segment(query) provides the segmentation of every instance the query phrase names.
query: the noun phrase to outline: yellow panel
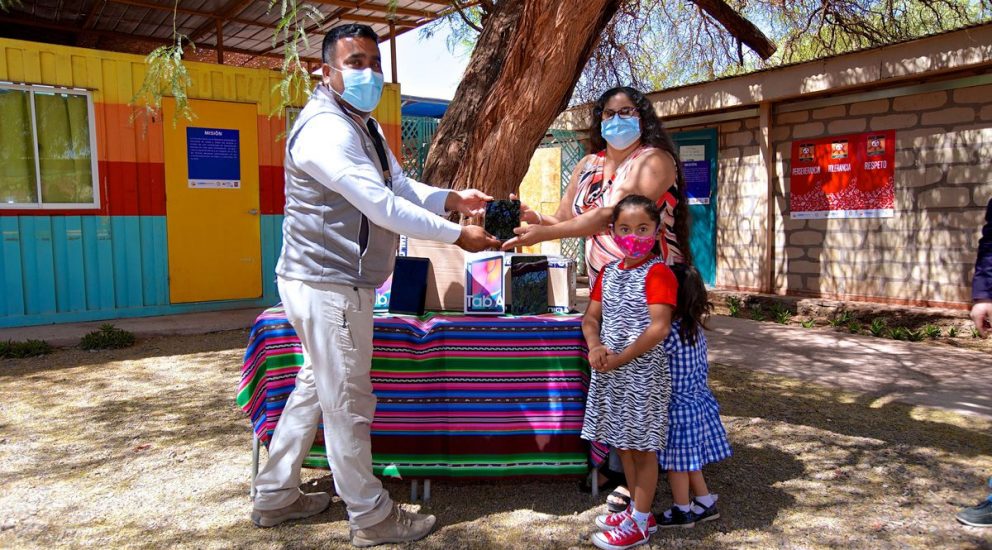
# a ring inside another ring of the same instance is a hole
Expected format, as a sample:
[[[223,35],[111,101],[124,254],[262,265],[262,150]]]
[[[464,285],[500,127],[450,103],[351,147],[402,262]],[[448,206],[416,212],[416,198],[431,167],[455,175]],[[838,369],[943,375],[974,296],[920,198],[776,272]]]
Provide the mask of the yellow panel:
[[[12,48],[7,48],[7,60],[8,80],[14,82],[21,82],[25,81],[24,62],[24,54],[23,50]]]
[[[528,170],[519,188],[519,194],[522,202],[544,215],[552,215],[556,212],[560,199],[560,190],[561,148],[538,148],[533,154]],[[553,254],[560,254],[560,241],[545,242],[535,246],[523,248],[525,253]]]
[[[8,64],[8,48],[3,47],[0,43],[0,80],[9,81],[13,80],[8,76],[7,62]]]
[[[397,125],[401,124],[401,111],[400,84],[396,83],[389,83],[384,86],[382,97],[379,104],[373,113],[374,118],[383,124],[393,124]]]
[[[35,50],[24,50],[24,77],[27,83],[43,82],[41,74],[40,52]]]
[[[197,100],[190,100],[198,118],[190,125],[181,120],[174,126],[168,122],[164,124],[167,216],[171,303],[180,303],[255,298],[262,295],[258,163],[257,106],[250,104]],[[186,136],[186,126],[239,130],[241,185],[239,189],[194,189],[189,187]],[[170,122],[175,112],[175,102],[168,98],[163,104],[163,119]]]
[[[41,72],[41,81],[46,82],[50,82],[53,84],[58,84],[57,66],[57,62],[55,54],[46,51],[42,51],[39,56]]]

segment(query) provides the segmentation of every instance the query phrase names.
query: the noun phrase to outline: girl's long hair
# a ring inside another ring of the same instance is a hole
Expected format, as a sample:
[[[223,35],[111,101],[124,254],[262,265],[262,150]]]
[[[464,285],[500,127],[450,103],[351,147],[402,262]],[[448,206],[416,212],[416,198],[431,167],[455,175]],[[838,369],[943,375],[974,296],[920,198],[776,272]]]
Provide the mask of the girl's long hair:
[[[697,341],[700,329],[708,328],[705,324],[714,307],[708,298],[708,293],[702,278],[697,269],[692,264],[677,264],[671,267],[678,281],[677,304],[673,316],[673,320],[680,320],[679,336],[686,345],[694,345]]]
[[[607,102],[616,95],[623,93],[634,103],[640,117],[641,137],[641,144],[660,149],[670,154],[675,161],[676,171],[677,203],[674,210],[674,233],[685,262],[691,265],[692,259],[689,244],[689,213],[686,201],[684,178],[680,158],[673,142],[651,104],[643,94],[634,88],[624,86],[613,88],[604,92],[594,104],[590,129],[590,138],[592,150],[598,152],[606,149],[607,145],[601,133],[602,116]]]

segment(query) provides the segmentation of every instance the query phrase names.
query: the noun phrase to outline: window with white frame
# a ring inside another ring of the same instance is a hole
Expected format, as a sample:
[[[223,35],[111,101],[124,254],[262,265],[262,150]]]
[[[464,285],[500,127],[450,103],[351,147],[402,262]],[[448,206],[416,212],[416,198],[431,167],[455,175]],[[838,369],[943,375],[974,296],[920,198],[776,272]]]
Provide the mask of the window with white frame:
[[[95,136],[95,124],[92,97],[88,91],[53,87],[0,84],[0,208],[91,208],[99,206]]]

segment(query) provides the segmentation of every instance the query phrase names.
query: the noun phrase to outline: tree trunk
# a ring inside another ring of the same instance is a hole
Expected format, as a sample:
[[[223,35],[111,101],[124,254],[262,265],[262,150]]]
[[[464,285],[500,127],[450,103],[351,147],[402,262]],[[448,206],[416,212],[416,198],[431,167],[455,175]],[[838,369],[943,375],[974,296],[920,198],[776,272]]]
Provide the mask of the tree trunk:
[[[566,107],[572,91],[604,28],[618,9],[621,0],[505,0],[498,3],[481,34],[463,79],[434,138],[424,169],[424,181],[457,189],[478,188],[498,198],[504,198],[516,191],[528,168],[531,156],[554,119]]]

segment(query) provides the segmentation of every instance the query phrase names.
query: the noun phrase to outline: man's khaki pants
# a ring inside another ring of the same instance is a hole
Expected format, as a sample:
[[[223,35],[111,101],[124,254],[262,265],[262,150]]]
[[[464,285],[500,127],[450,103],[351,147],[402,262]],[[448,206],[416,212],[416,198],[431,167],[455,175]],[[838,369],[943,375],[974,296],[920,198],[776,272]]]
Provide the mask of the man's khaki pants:
[[[302,342],[304,363],[297,376],[295,388],[289,397],[268,447],[268,459],[256,478],[257,493],[254,503],[255,510],[275,510],[292,504],[299,496],[301,465],[313,441],[318,422],[322,414],[327,456],[331,467],[336,492],[346,504],[352,526],[356,528],[370,527],[384,520],[391,511],[392,501],[379,480],[373,475],[370,432],[376,404],[371,382],[373,290],[334,284],[317,284],[279,278],[278,287],[287,316]]]

